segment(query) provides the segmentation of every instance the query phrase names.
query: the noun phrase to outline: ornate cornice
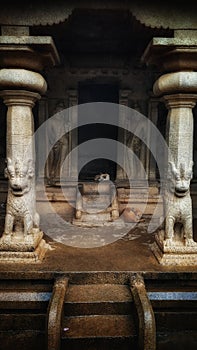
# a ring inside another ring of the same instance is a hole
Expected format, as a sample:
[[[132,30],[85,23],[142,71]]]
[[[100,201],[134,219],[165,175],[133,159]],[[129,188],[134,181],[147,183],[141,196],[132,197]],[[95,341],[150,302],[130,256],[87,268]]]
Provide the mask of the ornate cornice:
[[[170,5],[165,2],[151,2],[148,1],[142,5],[134,1],[130,6],[130,10],[132,14],[139,22],[147,27],[155,28],[172,29],[197,29],[197,17],[196,12],[192,5],[187,2],[185,2],[184,6],[180,4],[177,7],[177,3],[171,1]]]
[[[66,21],[72,13],[74,9],[115,10],[127,10],[144,26],[152,28],[175,29],[197,29],[197,23],[196,12],[192,5],[187,2],[183,7],[172,0],[170,5],[157,1],[144,1],[143,3],[136,0],[131,1],[127,0],[123,1],[119,0],[108,1],[96,0],[92,1],[88,0],[64,0],[48,1],[42,2],[32,1],[31,4],[21,0],[18,0],[17,5],[13,5],[11,1],[7,0],[1,8],[0,17],[0,21],[1,25],[17,25],[36,26],[41,25],[43,26],[57,24]]]
[[[37,26],[41,25],[44,26],[49,25],[58,24],[67,20],[72,13],[74,6],[73,6],[66,2],[60,1],[54,1],[38,2],[36,1],[31,3],[31,6],[27,3],[25,4],[24,2],[18,1],[16,6],[8,2],[7,4],[1,8],[0,17],[0,21],[1,25],[14,25]]]

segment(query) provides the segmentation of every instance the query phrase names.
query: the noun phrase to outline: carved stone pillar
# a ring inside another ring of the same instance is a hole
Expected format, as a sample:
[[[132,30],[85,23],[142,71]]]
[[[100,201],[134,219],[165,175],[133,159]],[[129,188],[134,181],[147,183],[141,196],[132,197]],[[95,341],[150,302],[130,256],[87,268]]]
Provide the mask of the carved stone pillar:
[[[69,89],[71,90],[68,90],[68,98],[69,116],[69,120],[71,128],[71,132],[69,134],[69,153],[78,146],[78,133],[77,129],[78,125],[78,113],[77,109],[78,101],[78,91],[73,89]],[[76,185],[76,184],[78,180],[78,157],[77,152],[73,152],[75,153],[71,153],[71,155],[69,158],[69,164],[68,171],[65,178],[66,180],[67,181]]]
[[[39,215],[36,210],[35,175],[35,158],[34,141],[33,137],[34,133],[34,120],[32,112],[32,108],[37,100],[46,92],[47,85],[41,74],[36,72],[42,70],[47,61],[49,66],[54,63],[54,58],[57,57],[50,37],[42,37],[18,36],[9,36],[9,28],[5,29],[7,36],[0,37],[0,51],[2,51],[2,57],[1,66],[7,67],[0,70],[0,94],[8,108],[7,115],[7,166],[5,170],[5,175],[8,179],[8,191],[6,213],[4,231],[0,240],[0,260],[7,262],[35,262],[41,260],[44,256],[46,251],[49,247],[43,239],[43,233],[39,227]],[[38,50],[35,49],[37,44]]]
[[[141,113],[141,107],[138,100],[134,100],[131,95],[133,91],[129,90],[120,90],[119,99],[119,103],[120,107],[119,112],[119,118],[121,118],[120,124],[125,129],[119,128],[118,135],[118,141],[125,146],[125,150],[126,151],[122,152],[122,147],[117,146],[117,174],[116,179],[117,183],[124,185],[124,183],[128,185],[128,179],[132,181],[135,185],[139,186],[143,186],[145,181],[145,176],[142,165],[147,172],[147,167],[149,160],[149,156],[145,146],[140,138],[136,136],[134,131],[130,132],[129,130],[134,130],[134,127],[132,117],[130,119],[131,113],[129,116],[128,110],[121,107],[122,105],[127,107],[131,107],[135,111]],[[143,123],[139,123],[137,127],[140,129],[141,137],[145,131],[146,134],[148,132],[144,128]],[[122,164],[122,167],[118,164]],[[130,153],[132,152],[135,156]]]
[[[46,174],[48,177],[48,166],[44,167],[43,164],[43,159],[47,159],[48,155],[48,146],[47,131],[46,129],[42,132],[44,133],[35,146],[36,148],[36,152],[38,153],[41,148],[44,153],[42,158],[38,157],[37,161],[36,159],[37,169],[36,175],[37,177],[37,191],[39,188],[40,183],[45,180]],[[49,113],[48,112],[48,102],[46,97],[44,96],[39,100],[38,111],[38,126],[39,126],[46,122],[48,118]]]
[[[165,220],[164,229],[157,232],[155,238],[155,242],[153,246],[153,252],[160,263],[167,265],[197,265],[197,243],[193,240],[192,217],[192,203],[190,193],[190,181],[192,177],[193,157],[193,118],[192,109],[195,105],[197,100],[197,72],[191,71],[196,69],[196,61],[194,60],[197,50],[196,43],[191,49],[186,40],[175,33],[175,38],[163,39],[155,38],[149,46],[143,59],[149,63],[162,64],[163,70],[169,72],[160,77],[155,83],[153,89],[155,95],[163,97],[168,109],[167,126],[167,133],[168,153],[166,168],[166,181],[164,195],[164,206]],[[188,43],[192,46],[192,41]]]
[[[47,248],[47,246],[42,238],[43,234],[39,229],[39,215],[36,211],[35,184],[34,147],[33,137],[34,131],[34,125],[32,109],[36,100],[40,97],[40,93],[46,92],[46,83],[43,77],[37,73],[20,69],[2,69],[0,72],[0,87],[5,86],[9,88],[9,90],[2,90],[0,94],[8,108],[7,115],[7,166],[5,174],[9,182],[4,232],[0,240],[0,256],[1,260],[11,260],[15,258],[25,261],[26,259],[35,260],[40,259]],[[11,90],[18,87],[21,80],[23,90]],[[24,89],[30,89],[35,91],[29,91]]]
[[[157,126],[158,116],[158,103],[159,103],[158,99],[151,98],[149,102],[148,115],[148,117],[155,126]],[[156,183],[156,162],[152,154],[149,154],[149,180]],[[152,138],[153,136],[150,132],[149,137]]]
[[[125,171],[126,167],[126,158],[124,154],[123,164],[122,168],[119,164],[122,158],[122,151],[121,151],[118,146],[117,153],[117,164],[116,181],[119,182],[124,181],[127,177],[127,175]],[[124,106],[129,107],[129,100],[131,96],[132,91],[130,90],[122,89],[124,90],[120,90],[119,95],[119,104]],[[129,126],[125,125],[125,129],[119,128],[118,133],[118,141],[124,144],[125,146],[127,143],[128,134],[127,127]],[[121,109],[121,112],[119,117],[120,119],[120,116],[124,118],[123,114],[125,110]]]

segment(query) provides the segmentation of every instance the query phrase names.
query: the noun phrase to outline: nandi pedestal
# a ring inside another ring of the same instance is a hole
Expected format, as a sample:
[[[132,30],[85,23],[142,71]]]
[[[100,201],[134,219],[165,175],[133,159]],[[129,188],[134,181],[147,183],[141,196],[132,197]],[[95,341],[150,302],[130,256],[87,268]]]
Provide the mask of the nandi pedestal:
[[[174,31],[174,37],[170,38],[153,38],[144,53],[142,60],[148,65],[156,65],[164,74],[160,76],[155,83],[153,89],[155,95],[163,97],[165,103],[168,109],[166,137],[166,141],[168,144],[168,150],[167,159],[164,160],[165,175],[164,182],[164,222],[163,229],[158,230],[155,237],[155,242],[152,248],[154,254],[161,264],[182,266],[197,265],[197,243],[193,240],[192,217],[192,203],[190,193],[190,182],[192,178],[193,156],[193,115],[192,110],[197,102],[197,65],[196,56],[197,52],[196,31],[190,30],[190,32],[178,29]]]
[[[38,73],[23,69],[2,69],[0,72],[0,86],[8,88],[0,92],[0,94],[8,108],[7,115],[7,165],[5,171],[5,175],[8,180],[8,192],[4,232],[0,240],[0,261],[9,262],[33,262],[40,261],[49,247],[43,239],[43,234],[39,228],[39,215],[36,211],[35,184],[34,145],[33,134],[34,136],[34,123],[32,109],[36,100],[40,98],[40,93],[46,92],[46,83],[43,77]],[[20,90],[16,89],[20,86]]]

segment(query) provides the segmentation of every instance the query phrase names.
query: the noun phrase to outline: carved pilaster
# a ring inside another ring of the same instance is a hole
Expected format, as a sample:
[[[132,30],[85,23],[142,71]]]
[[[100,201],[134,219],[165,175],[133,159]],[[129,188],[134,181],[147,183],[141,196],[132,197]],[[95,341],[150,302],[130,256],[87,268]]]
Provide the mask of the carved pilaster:
[[[125,163],[126,161],[125,157],[124,155],[123,165],[124,166],[120,167],[119,162],[122,158],[122,151],[121,151],[118,146],[117,155],[117,165],[116,180],[118,181],[125,180],[127,177],[125,170],[127,168]],[[124,106],[129,107],[129,99],[131,95],[131,90],[122,89],[119,93],[119,104]],[[125,146],[127,143],[127,127],[125,124],[125,129],[120,129],[119,127],[118,134],[118,141],[124,144]],[[125,118],[124,117],[122,114],[124,112],[121,108],[121,116],[121,117]]]
[[[127,178],[134,183],[143,184],[145,177],[143,167],[147,173],[147,168],[149,160],[149,156],[145,145],[140,138],[136,136],[133,130],[133,134],[129,131],[134,129],[132,118],[129,118],[129,114],[127,109],[122,108],[121,106],[132,107],[136,111],[140,113],[141,111],[141,103],[137,100],[131,100],[131,90],[120,90],[119,102],[120,106],[119,112],[119,118],[121,118],[120,125],[123,126],[124,124],[124,129],[119,128],[118,137],[118,141],[125,146],[125,150],[126,151],[122,152],[122,148],[118,146],[118,152],[117,163],[122,165],[123,167],[117,166],[117,181],[126,180]],[[143,123],[139,123],[138,127],[142,136],[148,132],[144,127]]]
[[[151,98],[149,102],[148,115],[148,117],[155,126],[157,126],[158,118],[158,108],[159,100],[157,99]],[[149,180],[152,181],[156,181],[156,162],[154,158],[150,153],[149,156]],[[150,140],[152,136],[153,138],[153,135],[149,134]]]
[[[46,176],[45,172],[45,168],[43,165],[43,159],[47,159],[48,153],[48,148],[47,133],[46,129],[42,131],[42,136],[44,136],[45,137],[40,137],[39,140],[35,146],[36,146],[36,154],[39,154],[39,150],[42,150],[43,154],[43,157],[37,157],[36,161],[37,169],[36,175],[39,182],[44,180],[45,176]],[[48,118],[48,105],[46,97],[39,99],[38,106],[38,127],[39,127],[44,123],[45,123]],[[47,170],[47,174],[48,176],[48,172]]]
[[[76,147],[78,146],[78,133],[77,129],[78,125],[78,113],[77,109],[78,101],[78,91],[73,89],[69,89],[71,90],[68,90],[68,97],[69,115],[69,119],[71,130],[69,133],[69,153]],[[66,178],[66,181],[77,182],[78,180],[78,159],[77,152],[74,153],[73,152],[69,158],[69,163],[68,170]]]

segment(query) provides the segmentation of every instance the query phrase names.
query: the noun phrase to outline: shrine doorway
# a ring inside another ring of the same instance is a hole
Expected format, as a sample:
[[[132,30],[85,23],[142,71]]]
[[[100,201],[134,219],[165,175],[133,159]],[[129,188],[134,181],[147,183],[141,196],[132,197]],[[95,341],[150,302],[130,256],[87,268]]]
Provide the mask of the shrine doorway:
[[[92,83],[86,82],[79,84],[79,104],[94,102],[104,102],[119,103],[119,89],[118,84],[100,83]],[[94,123],[94,116],[92,116],[92,124],[79,127],[78,132],[78,144],[94,139],[99,138],[104,138],[108,139],[117,140],[118,134],[118,127],[111,125]],[[81,170],[79,174],[79,181],[90,181],[94,179],[95,175],[107,172],[110,176],[111,180],[115,180],[116,176],[116,164],[114,161],[107,159],[99,158],[86,163]],[[86,154],[82,154],[79,149],[79,157],[83,157],[84,161],[87,156]],[[113,159],[117,159],[117,149],[114,149]],[[118,112],[117,115],[114,115],[114,120],[117,125],[118,123]]]

